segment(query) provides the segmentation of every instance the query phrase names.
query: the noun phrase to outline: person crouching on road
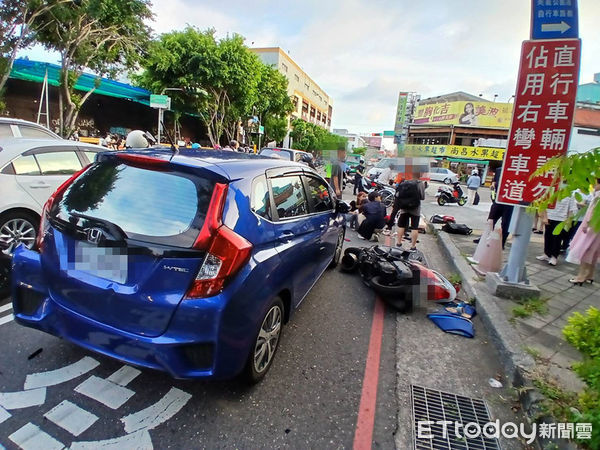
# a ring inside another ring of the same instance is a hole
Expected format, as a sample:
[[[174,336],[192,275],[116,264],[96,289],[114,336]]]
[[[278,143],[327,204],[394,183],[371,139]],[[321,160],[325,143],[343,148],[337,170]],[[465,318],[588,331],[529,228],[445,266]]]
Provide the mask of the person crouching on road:
[[[373,236],[374,231],[377,229],[382,229],[385,225],[386,208],[381,202],[380,194],[374,191],[368,194],[369,202],[362,206],[362,213],[365,217],[358,229],[359,238],[370,240]]]
[[[478,170],[473,170],[470,176],[467,181],[468,199],[469,204],[473,205],[477,191],[481,184],[481,179],[478,175]]]

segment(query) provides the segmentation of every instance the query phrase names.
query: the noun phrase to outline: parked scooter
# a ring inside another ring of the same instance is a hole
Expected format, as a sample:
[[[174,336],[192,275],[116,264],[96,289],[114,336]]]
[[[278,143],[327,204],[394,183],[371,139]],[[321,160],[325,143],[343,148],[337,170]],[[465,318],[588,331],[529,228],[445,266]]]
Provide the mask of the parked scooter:
[[[465,205],[467,201],[467,197],[466,195],[460,186],[459,182],[455,182],[452,189],[448,186],[440,186],[435,196],[437,197],[437,202],[441,207],[448,203],[457,203],[461,206]]]
[[[381,197],[381,201],[386,207],[390,207],[393,205],[395,190],[393,186],[385,185],[369,177],[364,176],[361,180],[362,186],[364,191],[368,193],[375,191],[379,192]]]

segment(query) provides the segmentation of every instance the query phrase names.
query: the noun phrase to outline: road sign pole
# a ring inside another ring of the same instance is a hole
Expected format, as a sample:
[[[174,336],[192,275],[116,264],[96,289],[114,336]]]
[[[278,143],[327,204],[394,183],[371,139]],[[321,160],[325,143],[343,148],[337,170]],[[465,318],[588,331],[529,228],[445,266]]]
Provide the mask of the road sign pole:
[[[158,126],[157,131],[158,129],[157,136],[157,140],[159,146],[161,141],[161,137],[162,117],[163,108],[158,108]]]
[[[508,260],[506,264],[500,273],[500,277],[505,281],[509,283],[521,283],[530,284],[527,276],[525,263],[532,230],[533,220],[533,216],[527,212],[525,207],[515,206],[513,213],[509,230],[513,236],[511,249]]]

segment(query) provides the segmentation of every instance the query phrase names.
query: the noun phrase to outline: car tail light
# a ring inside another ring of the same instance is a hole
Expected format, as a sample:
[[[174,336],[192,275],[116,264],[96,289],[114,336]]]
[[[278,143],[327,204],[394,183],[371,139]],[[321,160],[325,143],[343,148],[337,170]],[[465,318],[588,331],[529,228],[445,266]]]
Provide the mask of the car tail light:
[[[207,252],[205,258],[195,279],[186,294],[185,298],[200,298],[212,296],[220,292],[224,287],[227,281],[231,279],[250,258],[252,247],[251,243],[223,224],[221,219],[227,194],[227,184],[216,183],[204,224],[193,247]]]
[[[55,192],[49,197],[45,203],[42,211],[36,243],[36,247],[41,253],[43,249],[44,236],[48,228],[47,215],[52,207],[56,198],[60,196],[82,173],[86,171],[91,164],[89,164],[74,174],[59,186]]]
[[[118,153],[116,156],[117,158],[128,162],[133,165],[145,167],[150,167],[155,168],[158,166],[165,166],[169,164],[169,161],[161,158],[145,155],[136,154],[128,153]]]

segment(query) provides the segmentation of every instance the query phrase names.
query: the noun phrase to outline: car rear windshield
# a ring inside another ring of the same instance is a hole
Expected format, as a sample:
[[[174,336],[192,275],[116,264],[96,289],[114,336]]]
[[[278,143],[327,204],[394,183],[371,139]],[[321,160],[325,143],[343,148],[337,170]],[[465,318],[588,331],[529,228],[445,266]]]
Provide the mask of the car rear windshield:
[[[275,157],[291,161],[292,159],[292,154],[290,151],[284,150],[279,150],[265,149],[260,152],[260,155],[263,156]]]
[[[59,219],[73,223],[83,216],[93,224],[93,219],[110,222],[121,228],[129,238],[178,247],[188,247],[192,246],[204,221],[214,187],[214,183],[206,179],[182,173],[150,170],[113,162],[106,162],[92,166],[69,186],[60,200],[56,215]]]

